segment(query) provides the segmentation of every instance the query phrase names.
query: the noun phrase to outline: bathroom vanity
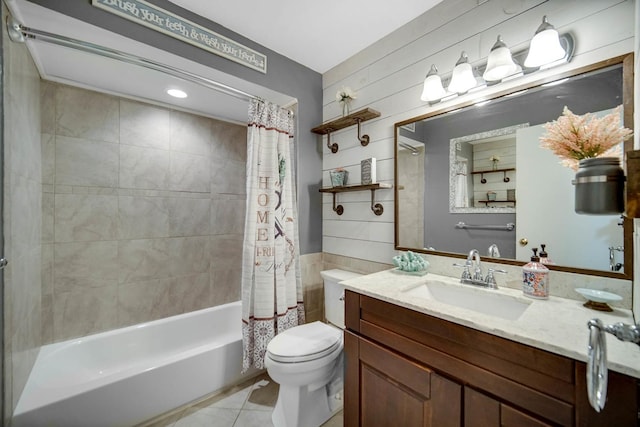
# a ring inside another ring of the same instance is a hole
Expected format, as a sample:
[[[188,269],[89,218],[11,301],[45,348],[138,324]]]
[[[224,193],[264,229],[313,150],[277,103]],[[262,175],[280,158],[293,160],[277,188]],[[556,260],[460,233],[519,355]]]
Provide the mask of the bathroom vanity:
[[[510,319],[458,307],[434,299],[433,294],[421,295],[413,291],[435,278],[443,286],[461,287],[453,279],[429,274],[424,278],[399,276],[391,270],[345,282],[346,321],[345,342],[346,369],[344,418],[346,426],[552,426],[638,426],[638,376],[640,368],[640,349],[630,344],[616,343],[607,338],[610,359],[608,397],[604,411],[598,414],[589,405],[586,387],[586,360],[588,331],[585,319],[597,316],[610,323],[614,320],[628,322],[624,310],[616,310],[617,315],[607,315],[585,309],[579,301],[552,298],[547,301],[519,300],[517,290],[501,289],[498,294],[525,304],[525,309]],[[481,304],[484,294],[471,295]],[[495,292],[472,288],[471,292]]]

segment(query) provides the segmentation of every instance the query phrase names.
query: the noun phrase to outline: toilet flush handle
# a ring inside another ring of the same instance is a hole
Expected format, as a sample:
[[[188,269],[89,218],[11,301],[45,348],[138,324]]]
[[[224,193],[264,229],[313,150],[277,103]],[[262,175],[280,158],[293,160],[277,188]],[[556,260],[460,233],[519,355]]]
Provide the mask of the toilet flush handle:
[[[344,292],[343,292],[340,297],[339,300],[339,301],[343,301],[345,300],[345,296]]]

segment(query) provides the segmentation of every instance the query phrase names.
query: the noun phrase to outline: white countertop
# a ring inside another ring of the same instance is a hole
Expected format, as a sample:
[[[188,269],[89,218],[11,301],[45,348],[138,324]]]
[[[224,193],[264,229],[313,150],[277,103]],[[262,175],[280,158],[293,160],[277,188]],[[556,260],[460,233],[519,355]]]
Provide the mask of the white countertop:
[[[585,307],[581,301],[550,296],[549,300],[538,300],[525,297],[521,291],[504,287],[496,290],[482,288],[471,285],[461,285],[458,279],[429,273],[424,276],[414,276],[388,270],[341,282],[347,289],[439,318],[577,360],[587,362],[587,348],[589,337],[588,320],[598,317],[605,325],[619,322],[634,324],[631,310],[615,308],[613,312],[594,311]],[[475,292],[501,293],[531,303],[518,320],[509,320],[425,298],[409,295],[405,291],[429,280],[437,280],[453,286],[460,286],[470,288]],[[612,335],[607,333],[607,356],[609,369],[635,377],[640,379],[640,347],[635,344],[622,342]]]

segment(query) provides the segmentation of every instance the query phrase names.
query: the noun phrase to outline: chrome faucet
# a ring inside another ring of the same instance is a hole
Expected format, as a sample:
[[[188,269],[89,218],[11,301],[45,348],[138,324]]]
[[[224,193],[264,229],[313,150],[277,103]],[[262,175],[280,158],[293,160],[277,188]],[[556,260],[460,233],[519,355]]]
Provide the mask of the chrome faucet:
[[[472,280],[477,281],[483,281],[483,277],[481,265],[481,260],[479,252],[477,249],[472,249],[469,253],[467,258],[467,262],[472,264],[474,266],[474,270]]]
[[[461,275],[460,282],[464,284],[471,284],[494,289],[498,288],[494,273],[506,273],[506,271],[497,269],[490,268],[485,278],[482,273],[481,258],[478,249],[472,249],[469,253],[466,262],[462,264],[453,263],[454,266],[463,267],[464,269]]]

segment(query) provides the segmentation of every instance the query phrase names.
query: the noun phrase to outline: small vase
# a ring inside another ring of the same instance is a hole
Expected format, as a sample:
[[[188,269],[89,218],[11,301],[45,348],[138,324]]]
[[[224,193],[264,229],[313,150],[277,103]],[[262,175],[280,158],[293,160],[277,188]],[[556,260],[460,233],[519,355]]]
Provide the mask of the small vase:
[[[573,182],[575,186],[575,212],[579,214],[606,215],[618,214],[624,211],[624,185],[625,179],[624,172],[620,164],[620,159],[616,157],[587,158],[579,161],[579,169]]]
[[[343,101],[342,104],[342,116],[345,117],[350,114],[350,103],[347,101]]]
[[[348,176],[348,171],[330,171],[330,177],[331,183],[333,187],[339,187],[344,186],[347,184]]]

